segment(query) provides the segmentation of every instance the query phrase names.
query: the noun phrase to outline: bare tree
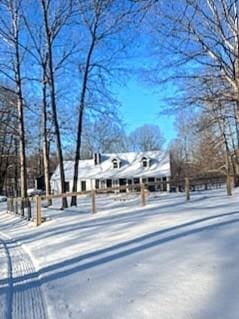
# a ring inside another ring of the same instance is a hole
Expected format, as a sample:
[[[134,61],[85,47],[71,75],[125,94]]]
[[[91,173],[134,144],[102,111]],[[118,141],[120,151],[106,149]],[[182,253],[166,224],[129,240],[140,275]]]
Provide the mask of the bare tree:
[[[47,85],[48,81],[47,74],[47,63],[48,55],[43,53],[42,60],[42,114],[42,144],[43,154],[44,172],[44,176],[45,186],[46,196],[49,196],[51,192],[50,187],[50,180],[49,161],[49,135],[48,126],[47,105],[48,107],[47,98]],[[52,201],[48,199],[48,205],[51,205]]]
[[[51,193],[50,186],[49,156],[49,147],[50,141],[48,126],[49,119],[48,116],[48,57],[48,53],[46,49],[46,43],[44,29],[42,28],[38,29],[36,23],[34,24],[28,16],[24,16],[24,21],[26,28],[28,36],[29,34],[31,45],[31,49],[29,50],[34,62],[40,69],[40,74],[38,79],[36,73],[35,80],[41,84],[42,99],[40,115],[41,119],[41,125],[40,130],[41,134],[39,135],[42,141],[43,164],[44,168],[44,179],[46,196],[48,197]],[[48,205],[51,205],[51,200],[48,199]],[[41,149],[38,156],[41,157]],[[38,8],[37,6],[37,12],[39,12]],[[38,169],[38,174],[40,173]]]
[[[208,0],[204,1],[192,0],[184,0],[179,2],[171,1],[163,2],[153,1],[154,9],[149,13],[152,36],[155,44],[154,48],[165,61],[159,66],[168,70],[162,74],[156,66],[158,76],[154,73],[152,79],[157,82],[172,81],[179,89],[180,95],[170,100],[179,110],[188,107],[192,109],[201,108],[199,115],[199,121],[202,112],[210,116],[210,124],[217,128],[214,141],[220,140],[225,147],[225,167],[227,167],[227,175],[231,174],[230,170],[231,162],[232,146],[237,157],[238,153],[234,150],[238,145],[239,137],[238,133],[239,95],[239,24],[238,20],[239,4],[237,0]]]
[[[116,60],[117,55],[125,50],[125,45],[122,39],[116,41],[116,36],[122,32],[129,23],[130,17],[133,17],[132,12],[133,5],[129,4],[124,1],[121,2],[109,0],[91,0],[87,2],[78,0],[77,3],[80,24],[84,26],[85,33],[87,37],[86,46],[82,51],[85,52],[83,65],[81,63],[82,82],[81,86],[78,119],[76,144],[74,164],[74,174],[72,191],[77,192],[78,174],[80,154],[82,143],[83,121],[87,102],[92,105],[89,95],[96,96],[106,97],[107,93],[106,83],[108,78],[112,77],[113,71],[117,69],[115,65],[112,68],[112,62]],[[76,196],[72,196],[71,205],[75,206],[77,202]],[[95,85],[92,87],[92,81]],[[111,45],[114,43],[115,47]]]
[[[106,113],[94,119],[86,119],[84,122],[84,127],[82,139],[82,150],[81,157],[92,156],[93,152],[108,153],[113,153],[122,152],[127,150],[127,141],[126,134],[123,127],[121,121],[117,117],[113,118],[109,117]]]
[[[3,63],[1,70],[3,74],[8,76],[9,79],[13,81],[15,87],[15,91],[17,99],[18,121],[19,154],[20,158],[20,181],[21,197],[26,199],[27,193],[27,179],[26,164],[25,141],[24,104],[23,91],[22,74],[23,56],[24,50],[21,43],[22,23],[22,15],[21,0],[2,0],[0,3],[1,16],[0,23],[0,32],[1,40],[5,42],[2,46],[9,53],[9,64]],[[32,216],[28,216],[29,219]],[[23,209],[22,212],[24,214]]]
[[[151,124],[147,124],[137,128],[132,132],[130,133],[129,138],[130,147],[132,151],[151,151],[163,149],[162,148],[164,142],[164,138],[163,135],[159,126]]]
[[[57,106],[56,95],[55,78],[54,57],[53,53],[54,49],[54,44],[60,31],[64,27],[68,20],[71,16],[72,12],[72,1],[61,1],[55,7],[50,0],[41,0],[41,5],[43,17],[43,27],[44,25],[46,43],[45,43],[47,52],[46,53],[47,57],[45,61],[43,61],[43,83],[45,82],[47,77],[47,82],[49,87],[52,115],[52,120],[53,120],[56,138],[57,149],[59,164],[61,185],[61,189],[62,193],[65,193],[65,177],[62,146],[59,123],[58,119]],[[62,207],[64,210],[68,205],[65,196],[62,200]],[[47,162],[46,155],[47,157],[46,148],[46,141],[44,141],[45,164]],[[43,84],[43,103],[45,106],[45,88]],[[52,10],[55,10],[55,14],[52,20]],[[44,124],[45,122],[45,117],[46,113],[43,111],[44,117]],[[47,65],[47,74],[45,69]]]
[[[220,85],[220,93],[223,98],[236,104],[236,114],[238,123],[239,105],[239,32],[238,23],[239,5],[237,0],[208,0],[204,1],[192,0],[184,0],[179,3],[172,1],[168,1],[164,3],[155,2],[155,7],[154,16],[155,20],[154,28],[161,44],[160,49],[163,55],[167,52],[167,57],[171,56],[166,63],[167,67],[172,66],[175,71],[166,72],[166,77],[173,78],[178,82],[188,80],[192,83],[196,81],[200,77],[201,83],[208,81],[216,83],[218,93],[219,83]]]
[[[17,195],[17,190],[15,182],[14,174],[18,169],[18,162],[17,158],[18,154],[18,142],[17,144],[18,135],[17,126],[18,122],[16,104],[17,99],[15,92],[8,88],[1,86],[0,89],[0,195],[4,191],[11,195]],[[10,169],[13,176],[10,182],[9,173]],[[11,184],[11,190],[9,190],[9,184]],[[4,190],[4,185],[8,187]],[[12,181],[14,180],[14,186]]]

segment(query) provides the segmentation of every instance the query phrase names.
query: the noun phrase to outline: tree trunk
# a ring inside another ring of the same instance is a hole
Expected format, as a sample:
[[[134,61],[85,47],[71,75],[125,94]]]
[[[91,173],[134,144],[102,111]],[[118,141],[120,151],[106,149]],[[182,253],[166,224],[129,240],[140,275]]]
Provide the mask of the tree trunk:
[[[15,197],[18,197],[19,192],[18,191],[18,160],[17,162],[18,154],[18,142],[16,138],[15,139],[15,157],[16,159],[14,171],[14,189]]]
[[[65,176],[63,159],[63,155],[61,143],[60,132],[56,107],[55,90],[53,72],[52,61],[49,66],[50,66],[50,91],[51,101],[52,111],[53,121],[55,129],[56,140],[58,157],[59,163],[60,174],[61,192],[65,194]],[[67,208],[68,206],[67,202],[67,198],[63,197],[62,200],[62,209]]]
[[[75,155],[74,164],[74,172],[73,183],[72,192],[77,192],[78,176],[78,172],[80,156],[81,142],[82,133],[83,121],[83,108],[80,108],[79,118],[78,122],[77,139]],[[71,206],[77,206],[77,196],[72,196],[71,201]]]
[[[80,156],[81,146],[82,134],[83,120],[85,105],[85,100],[87,85],[89,73],[89,70],[91,59],[93,52],[95,44],[95,36],[96,28],[95,26],[94,32],[92,36],[92,40],[87,56],[85,66],[85,70],[83,79],[81,95],[80,100],[80,106],[78,122],[77,137],[75,155],[74,166],[74,170],[73,185],[72,192],[77,192],[78,176],[78,172]],[[71,202],[71,206],[77,206],[77,198],[76,196],[72,196]]]
[[[45,0],[41,0],[44,19],[44,24],[47,43],[48,56],[49,78],[49,86],[51,102],[52,114],[55,131],[56,139],[57,151],[59,163],[60,176],[61,192],[65,194],[65,176],[63,159],[63,155],[61,141],[59,125],[58,121],[56,101],[55,87],[54,70],[53,66],[52,43],[52,33],[49,27],[48,18],[48,8],[46,3]],[[62,209],[66,208],[68,207],[67,198],[63,197],[62,200]]]
[[[19,143],[20,170],[20,195],[22,199],[22,214],[24,217],[24,200],[27,196],[27,180],[26,165],[25,142],[25,137],[24,114],[24,106],[22,90],[22,86],[21,67],[20,68],[21,62],[19,46],[19,33],[18,18],[15,14],[13,23],[15,46],[15,71],[16,91],[17,99],[18,121]],[[29,214],[28,219],[32,218]]]
[[[42,111],[43,119],[43,153],[44,173],[44,178],[45,186],[46,196],[47,198],[50,194],[50,185],[49,166],[49,153],[47,137],[48,136],[47,129],[47,106],[46,87],[47,80],[46,75],[46,70],[44,67],[43,72],[43,81],[42,85],[43,101],[43,107]],[[47,204],[49,207],[52,203],[52,199],[47,199]]]

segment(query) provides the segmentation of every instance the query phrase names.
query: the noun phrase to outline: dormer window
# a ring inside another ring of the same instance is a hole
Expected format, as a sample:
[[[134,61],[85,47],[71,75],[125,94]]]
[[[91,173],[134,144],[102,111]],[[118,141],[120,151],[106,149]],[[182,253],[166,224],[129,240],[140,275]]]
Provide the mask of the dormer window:
[[[142,167],[146,168],[150,166],[150,159],[146,157],[144,157],[141,159]]]
[[[113,169],[116,169],[120,168],[121,164],[121,161],[118,159],[116,158],[112,160],[112,163]]]

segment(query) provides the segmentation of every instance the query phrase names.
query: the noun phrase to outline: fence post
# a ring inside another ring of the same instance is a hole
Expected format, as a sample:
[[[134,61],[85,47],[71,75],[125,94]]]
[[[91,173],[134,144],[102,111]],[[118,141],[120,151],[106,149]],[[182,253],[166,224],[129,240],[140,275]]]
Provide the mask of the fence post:
[[[11,196],[10,201],[10,211],[13,212],[14,212],[13,205],[13,199]]]
[[[28,221],[29,220],[31,220],[32,216],[31,207],[31,203],[29,198],[26,198],[27,208]]]
[[[185,188],[186,196],[186,200],[190,200],[190,186],[189,179],[187,176],[185,179]]]
[[[92,201],[92,214],[96,214],[96,191],[94,190],[91,191]]]
[[[17,198],[14,198],[13,201],[14,213],[17,214],[17,207],[18,203],[17,202]]]
[[[227,175],[226,183],[227,187],[227,194],[228,196],[232,196],[232,180],[230,175]]]
[[[19,212],[18,207],[18,198],[16,198],[16,214],[20,213]]]
[[[141,191],[141,205],[143,208],[146,204],[145,197],[145,190],[144,183],[141,183],[140,187]]]
[[[39,195],[37,195],[35,196],[36,208],[36,226],[42,225],[41,224],[41,220],[42,222],[41,215],[41,199]]]
[[[10,200],[11,199],[7,198],[7,213],[11,212],[10,211]]]
[[[24,207],[25,209],[24,204],[24,198],[21,198],[21,216],[24,217]]]

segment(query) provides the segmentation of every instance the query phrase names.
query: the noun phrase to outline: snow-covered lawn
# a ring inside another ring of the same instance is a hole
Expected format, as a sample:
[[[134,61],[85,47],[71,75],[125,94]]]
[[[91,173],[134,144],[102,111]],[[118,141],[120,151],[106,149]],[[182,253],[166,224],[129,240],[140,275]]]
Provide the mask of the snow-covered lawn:
[[[235,191],[232,197],[227,197],[224,189],[193,194],[191,201],[186,202],[184,194],[150,194],[145,208],[140,207],[139,197],[133,195],[125,196],[103,195],[97,196],[97,215],[90,214],[90,199],[86,196],[79,199],[79,207],[75,209],[70,208],[63,212],[57,209],[43,209],[43,215],[48,218],[46,222],[37,228],[27,222],[5,212],[5,203],[0,204],[0,317],[5,319],[2,308],[7,313],[6,306],[15,301],[14,293],[20,295],[24,292],[31,291],[33,307],[37,309],[35,314],[20,316],[12,318],[43,318],[47,316],[44,306],[37,306],[38,302],[47,306],[49,318],[102,319],[239,319],[239,191]],[[22,270],[13,266],[22,261]],[[12,265],[12,276],[8,265],[10,258]],[[16,302],[14,310],[19,309]]]

